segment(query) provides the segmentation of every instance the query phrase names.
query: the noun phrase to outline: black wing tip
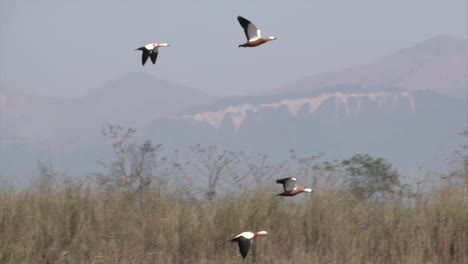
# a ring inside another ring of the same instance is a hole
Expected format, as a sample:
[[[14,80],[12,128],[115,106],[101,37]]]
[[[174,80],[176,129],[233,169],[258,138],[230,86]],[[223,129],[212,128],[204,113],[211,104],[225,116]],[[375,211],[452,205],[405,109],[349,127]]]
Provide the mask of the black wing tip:
[[[156,64],[157,56],[158,58],[158,53],[151,53],[150,56],[150,58],[153,64]]]
[[[142,53],[142,57],[141,59],[143,67],[147,61],[149,56],[150,56],[149,52],[146,50],[141,50],[143,51]]]
[[[238,16],[237,18],[240,24],[244,27],[251,23],[249,20],[241,16]]]
[[[240,254],[241,254],[243,258],[247,258],[246,257],[248,254],[250,247],[250,240],[248,241],[238,241],[239,248]]]
[[[276,183],[281,183],[282,184],[291,179],[293,178],[291,177],[287,178],[284,178],[278,179],[277,178]]]

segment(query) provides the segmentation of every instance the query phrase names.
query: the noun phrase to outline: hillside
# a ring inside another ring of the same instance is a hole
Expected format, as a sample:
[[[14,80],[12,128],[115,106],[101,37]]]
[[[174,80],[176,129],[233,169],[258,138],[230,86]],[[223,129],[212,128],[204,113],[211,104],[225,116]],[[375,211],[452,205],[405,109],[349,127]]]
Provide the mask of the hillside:
[[[0,173],[10,178],[24,178],[30,175],[40,161],[53,160],[57,168],[80,173],[96,166],[96,160],[108,156],[107,147],[102,141],[100,131],[106,123],[116,124],[141,130],[155,118],[175,114],[186,108],[211,102],[213,97],[197,90],[161,80],[144,73],[129,73],[118,77],[93,90],[85,96],[78,98],[54,98],[23,93],[11,88],[0,87]]]
[[[319,89],[326,86],[341,85],[352,85],[366,87],[394,86],[412,91],[423,90],[428,90],[458,98],[462,98],[467,95],[468,85],[468,39],[442,35],[421,42],[407,48],[401,49],[366,65],[354,67],[312,76],[308,76],[288,84],[278,89],[268,91],[264,94],[278,94]]]
[[[13,137],[20,141],[55,140],[70,140],[79,137],[83,138],[97,135],[102,126],[107,123],[119,124],[123,126],[138,127],[148,124],[155,118],[175,114],[183,109],[196,105],[204,104],[212,101],[213,97],[191,88],[185,87],[161,80],[147,74],[135,72],[120,76],[89,92],[86,96],[79,98],[53,98],[22,93],[12,89],[2,88],[0,92],[0,103],[2,127],[2,140]]]
[[[204,111],[183,114],[176,118],[156,120],[147,131],[147,136],[158,142],[163,142],[180,147],[192,144],[215,144],[231,149],[249,151],[255,153],[268,153],[276,157],[287,155],[289,149],[294,149],[300,153],[309,154],[324,152],[333,157],[343,157],[358,153],[365,153],[386,158],[402,166],[410,166],[426,164],[436,167],[446,162],[445,158],[464,140],[457,134],[462,131],[466,122],[466,101],[445,96],[429,91],[412,92],[395,88],[380,89],[374,88],[370,91],[356,87],[336,86],[307,96],[274,98],[269,101],[256,102],[252,99],[234,104]]]
[[[1,148],[0,155],[8,173],[23,174],[32,170],[39,160],[53,159],[62,169],[74,171],[95,168],[98,159],[111,157],[109,153],[110,148],[98,133],[106,122],[136,129],[140,139],[151,139],[155,142],[164,145],[165,150],[184,149],[194,144],[215,145],[219,147],[252,153],[264,153],[276,159],[283,159],[291,148],[306,156],[323,152],[333,158],[345,158],[356,153],[364,153],[385,158],[401,167],[427,166],[431,168],[445,168],[453,150],[463,143],[463,139],[459,134],[467,125],[467,99],[462,96],[467,87],[466,61],[468,40],[439,35],[408,48],[399,50],[367,65],[305,78],[275,90],[270,90],[259,96],[246,96],[225,98],[214,102],[212,97],[190,88],[184,87],[141,73],[129,73],[111,80],[81,98],[69,99],[44,97],[19,93],[10,89],[1,88],[0,92]]]

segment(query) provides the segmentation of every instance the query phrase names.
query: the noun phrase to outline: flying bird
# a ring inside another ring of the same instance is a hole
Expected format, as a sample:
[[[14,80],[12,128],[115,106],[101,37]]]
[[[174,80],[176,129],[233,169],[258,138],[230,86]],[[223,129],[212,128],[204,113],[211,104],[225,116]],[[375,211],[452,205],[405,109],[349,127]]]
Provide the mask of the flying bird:
[[[311,193],[313,189],[309,188],[298,188],[296,184],[296,179],[294,178],[283,178],[281,179],[276,180],[276,183],[284,185],[283,186],[284,192],[283,192],[277,195],[282,196],[294,196],[300,193],[304,192]]]
[[[238,244],[240,253],[244,259],[246,257],[254,238],[258,236],[267,235],[267,231],[260,231],[258,232],[243,232],[231,239],[227,241],[230,242],[237,242]]]
[[[155,64],[158,55],[158,51],[159,47],[164,47],[171,46],[167,43],[151,43],[137,49],[135,50],[141,50],[142,52],[142,65],[146,65],[145,64],[147,60],[149,56],[150,57],[153,64]]]
[[[266,38],[262,38],[261,35],[261,30],[254,25],[253,23],[246,19],[241,16],[238,16],[237,18],[240,24],[243,28],[247,39],[247,42],[243,44],[239,45],[239,47],[255,47],[263,44],[269,41],[277,39],[273,36],[270,36]]]

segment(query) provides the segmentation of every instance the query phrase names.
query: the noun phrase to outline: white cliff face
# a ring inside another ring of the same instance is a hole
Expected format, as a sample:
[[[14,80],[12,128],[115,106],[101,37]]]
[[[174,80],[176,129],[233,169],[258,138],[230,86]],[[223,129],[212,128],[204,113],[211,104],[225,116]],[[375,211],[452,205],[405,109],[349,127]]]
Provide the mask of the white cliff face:
[[[192,122],[207,123],[219,130],[223,121],[227,117],[231,117],[236,131],[241,127],[248,113],[254,113],[268,108],[277,110],[281,107],[286,107],[291,115],[296,116],[303,106],[309,106],[308,114],[312,114],[317,111],[324,102],[330,99],[334,99],[335,103],[337,117],[340,116],[349,117],[354,112],[359,113],[365,100],[369,100],[377,105],[380,109],[386,106],[393,106],[401,99],[406,100],[410,106],[413,113],[415,110],[415,103],[413,95],[409,92],[392,93],[388,92],[362,93],[352,93],[337,92],[333,93],[325,93],[317,96],[293,99],[285,99],[278,102],[257,105],[249,104],[234,105],[220,110],[180,116],[181,118]],[[356,103],[351,104],[352,100]]]

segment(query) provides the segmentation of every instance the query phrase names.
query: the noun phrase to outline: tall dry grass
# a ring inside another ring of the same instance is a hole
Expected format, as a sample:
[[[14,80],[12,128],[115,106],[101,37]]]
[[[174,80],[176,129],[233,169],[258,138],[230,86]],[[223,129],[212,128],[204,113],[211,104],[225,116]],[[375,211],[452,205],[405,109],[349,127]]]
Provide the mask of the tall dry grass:
[[[278,191],[269,187],[253,192],[227,194],[210,202],[188,198],[183,195],[184,189],[168,192],[157,189],[150,189],[138,199],[123,192],[105,192],[70,181],[64,183],[17,191],[5,188],[0,191],[0,263],[242,263],[433,263],[468,263],[468,200],[463,188],[447,187],[429,193],[411,205],[397,201],[385,204],[354,202],[338,191],[324,192],[317,190],[311,195],[305,194],[291,198],[274,196]],[[268,236],[256,238],[247,258],[243,262],[236,244],[224,242],[234,235],[247,230],[254,231],[265,230],[269,232]]]

